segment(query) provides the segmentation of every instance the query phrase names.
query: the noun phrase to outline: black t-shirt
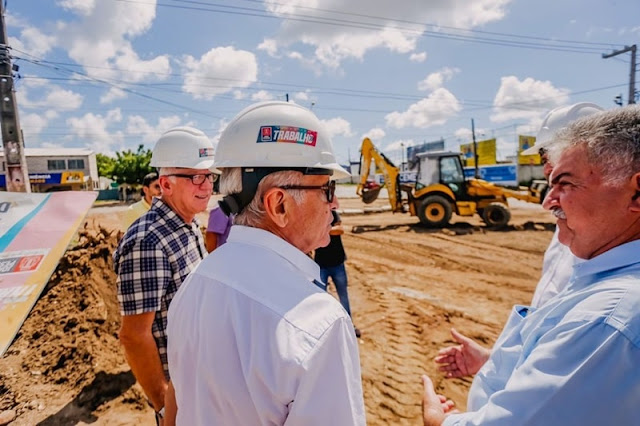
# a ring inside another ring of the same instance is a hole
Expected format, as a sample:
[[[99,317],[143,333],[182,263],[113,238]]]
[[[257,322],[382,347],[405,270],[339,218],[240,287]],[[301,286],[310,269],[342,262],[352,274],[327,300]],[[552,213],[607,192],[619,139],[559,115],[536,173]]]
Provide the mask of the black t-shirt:
[[[346,256],[340,235],[331,235],[330,243],[325,247],[316,249],[314,259],[320,267],[331,267],[340,265],[346,260]],[[334,217],[332,223],[333,226],[340,221],[340,216],[336,211],[332,211]]]

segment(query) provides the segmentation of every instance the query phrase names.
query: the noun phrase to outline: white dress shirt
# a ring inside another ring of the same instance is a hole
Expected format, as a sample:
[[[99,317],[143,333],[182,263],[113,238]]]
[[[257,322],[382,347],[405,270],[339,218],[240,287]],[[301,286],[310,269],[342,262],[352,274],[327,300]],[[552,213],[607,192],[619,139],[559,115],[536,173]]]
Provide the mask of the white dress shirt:
[[[176,392],[179,425],[365,425],[365,419],[358,349],[353,326],[348,315],[337,301],[314,283],[319,281],[319,267],[312,259],[276,235],[256,228],[233,225],[227,243],[206,257],[186,280],[173,300],[169,310],[168,330],[169,340],[169,369]]]
[[[524,426],[529,425],[637,425],[640,418],[640,255],[640,241],[634,241],[612,249],[592,259],[576,264],[568,286],[560,293],[539,309],[516,306],[495,345],[489,360],[476,375],[469,393],[467,413],[450,415],[442,425]]]
[[[542,273],[541,277],[536,287],[531,304],[532,307],[540,307],[548,301],[552,297],[559,293],[567,286],[575,264],[583,261],[572,254],[569,248],[558,241],[558,227],[556,230],[548,247],[544,255]]]

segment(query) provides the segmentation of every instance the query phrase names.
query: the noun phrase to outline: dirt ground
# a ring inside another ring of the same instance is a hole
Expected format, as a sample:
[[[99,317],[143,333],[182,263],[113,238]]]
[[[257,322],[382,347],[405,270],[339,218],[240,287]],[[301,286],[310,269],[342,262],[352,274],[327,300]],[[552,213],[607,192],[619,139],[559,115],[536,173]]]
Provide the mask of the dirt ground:
[[[439,392],[451,397],[460,409],[464,409],[470,380],[444,379],[437,371],[433,359],[438,349],[452,343],[449,332],[452,327],[489,345],[496,339],[513,303],[529,303],[539,275],[543,254],[554,229],[552,217],[537,206],[512,207],[512,219],[507,229],[489,230],[476,218],[454,218],[451,226],[443,230],[432,230],[421,227],[416,218],[401,214],[379,213],[342,216],[346,231],[343,240],[348,255],[347,266],[351,304],[355,323],[361,329],[360,352],[367,419],[369,425],[420,425],[421,374],[426,373],[433,378]],[[111,255],[117,243],[122,209],[93,209],[72,248],[68,251],[14,342],[0,362],[0,411],[13,410],[17,416],[12,425],[66,425],[87,424],[104,425],[155,424],[142,392],[129,370],[117,338],[119,320]],[[341,199],[341,208],[362,208],[363,204],[357,199]],[[386,205],[382,199],[373,205]]]

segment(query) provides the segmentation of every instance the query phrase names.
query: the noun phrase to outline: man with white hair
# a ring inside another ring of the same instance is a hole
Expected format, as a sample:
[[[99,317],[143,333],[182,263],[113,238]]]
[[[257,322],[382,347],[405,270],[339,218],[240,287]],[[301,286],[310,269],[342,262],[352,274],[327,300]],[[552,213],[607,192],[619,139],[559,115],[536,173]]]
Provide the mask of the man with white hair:
[[[202,131],[188,127],[176,127],[164,133],[157,142],[152,151],[151,166],[159,168],[159,179],[162,195],[154,199],[150,209],[130,226],[119,244],[114,256],[114,265],[117,276],[118,299],[122,316],[122,323],[119,335],[131,370],[147,395],[159,422],[164,414],[164,401],[168,386],[169,374],[166,351],[167,345],[167,312],[172,299],[185,278],[207,254],[199,223],[195,218],[196,214],[205,211],[213,189],[213,183],[216,176],[210,169],[213,165],[213,144]]]
[[[543,305],[567,286],[575,263],[581,261],[570,252],[572,251],[558,240],[558,228],[557,228],[544,255],[542,273],[537,285],[530,305],[537,308]],[[555,108],[547,113],[537,134],[535,145],[522,152],[522,155],[529,155],[538,154],[542,159],[544,177],[548,180],[553,168],[548,158],[548,150],[555,140],[555,135],[576,120],[604,111],[604,109],[595,104],[587,102],[582,102],[571,105]],[[453,328],[450,333],[457,345],[446,347],[440,350],[435,360],[440,365],[439,370],[444,372],[447,378],[455,378],[474,375],[490,357],[490,350],[482,346],[471,338],[467,337]]]
[[[306,254],[329,243],[333,209],[338,207],[332,175],[338,178],[349,175],[336,161],[327,130],[311,111],[291,102],[265,102],[248,106],[232,120],[221,135],[216,152],[216,167],[222,170],[220,189],[225,196],[220,206],[228,213],[236,215],[227,242],[213,252],[192,272],[175,297],[169,311],[169,364],[178,407],[177,425],[365,425],[365,420],[357,342],[350,316],[325,290],[326,284],[321,282],[319,266]]]
[[[551,189],[543,205],[558,218],[559,240],[584,261],[575,265],[568,286],[539,309],[515,305],[507,323],[493,349],[491,356],[475,377],[469,393],[467,414],[454,412],[444,397],[435,394],[431,380],[424,375],[423,425],[566,425],[637,424],[640,413],[640,257],[640,106],[628,106],[587,117],[573,123],[559,135],[557,143],[550,146],[550,158],[554,166],[551,176]]]

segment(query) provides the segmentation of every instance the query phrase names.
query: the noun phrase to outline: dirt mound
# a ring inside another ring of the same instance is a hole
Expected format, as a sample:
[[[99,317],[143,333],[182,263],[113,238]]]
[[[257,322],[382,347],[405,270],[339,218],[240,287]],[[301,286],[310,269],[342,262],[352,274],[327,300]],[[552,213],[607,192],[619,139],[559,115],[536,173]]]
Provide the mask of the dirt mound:
[[[120,235],[99,226],[85,224],[85,228],[79,232],[75,246],[66,252],[40,298],[5,356],[0,362],[0,411],[10,409],[17,413],[15,424],[75,424],[81,421],[95,420],[95,412],[108,402],[117,399],[143,410],[147,406],[139,388],[133,387],[135,380],[128,368],[117,338],[120,322],[120,318],[116,296],[116,278],[113,269],[112,255]],[[68,402],[71,394],[74,401]]]

